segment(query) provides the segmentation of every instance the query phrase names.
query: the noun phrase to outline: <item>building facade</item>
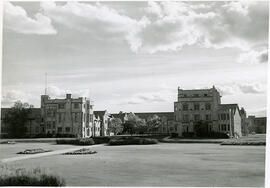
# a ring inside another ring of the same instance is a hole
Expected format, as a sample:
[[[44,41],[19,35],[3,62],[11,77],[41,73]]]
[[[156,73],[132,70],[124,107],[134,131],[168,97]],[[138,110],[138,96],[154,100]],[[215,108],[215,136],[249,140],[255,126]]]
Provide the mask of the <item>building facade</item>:
[[[93,136],[94,117],[93,116],[93,105],[89,99],[81,97],[77,98],[72,98],[70,94],[66,94],[66,99],[52,99],[47,95],[41,95],[41,122],[40,126],[41,130],[44,134],[61,135],[70,135],[83,138],[85,137],[89,137]]]
[[[110,115],[107,110],[103,111],[94,111],[94,114],[97,121],[96,121],[99,126],[99,136],[109,136],[108,130],[108,126],[110,118]]]
[[[222,132],[227,134],[231,136],[242,136],[241,119],[239,109],[237,104],[221,104],[221,95],[214,86],[210,89],[206,89],[184,90],[178,87],[178,100],[174,104],[174,113],[178,136],[182,136],[184,132],[185,133],[194,133],[194,128],[196,124],[200,121],[207,122],[207,130],[210,132]]]

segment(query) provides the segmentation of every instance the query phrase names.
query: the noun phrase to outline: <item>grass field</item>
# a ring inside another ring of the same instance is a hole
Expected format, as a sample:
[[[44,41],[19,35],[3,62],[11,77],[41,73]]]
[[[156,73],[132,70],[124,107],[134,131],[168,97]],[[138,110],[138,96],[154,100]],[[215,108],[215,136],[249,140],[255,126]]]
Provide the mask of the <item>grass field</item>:
[[[203,186],[207,187],[212,186],[238,186],[242,187],[249,186],[264,186],[265,146],[222,146],[218,144],[182,144],[162,143],[155,145],[110,146],[101,146],[92,149],[98,152],[94,155],[57,155],[11,162],[7,164],[18,167],[44,167],[64,177],[68,186]],[[12,149],[8,147],[2,148],[0,158],[2,159],[12,155],[20,150],[33,147],[34,144],[26,143],[11,145]],[[39,148],[48,149],[60,149],[77,146],[59,145],[52,145],[43,143],[42,147],[39,143]]]

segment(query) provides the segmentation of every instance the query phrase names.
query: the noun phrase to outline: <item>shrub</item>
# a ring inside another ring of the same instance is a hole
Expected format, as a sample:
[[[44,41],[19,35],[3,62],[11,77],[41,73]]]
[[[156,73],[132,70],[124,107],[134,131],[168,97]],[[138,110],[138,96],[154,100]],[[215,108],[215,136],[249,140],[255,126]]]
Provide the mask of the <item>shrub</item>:
[[[197,135],[197,137],[212,138],[229,138],[229,137],[226,133],[218,132],[205,132],[205,133]]]
[[[59,144],[64,144],[79,145],[94,145],[95,143],[93,139],[91,138],[82,138],[80,139],[60,139],[56,140],[56,143]]]
[[[129,137],[120,137],[118,138],[113,138],[109,141],[109,145],[143,145],[152,144],[156,144],[159,142],[155,139],[147,138]]]
[[[174,138],[178,137],[178,134],[176,133],[171,133],[171,137]]]
[[[27,170],[23,168],[18,169],[10,168],[9,168],[5,166],[1,166],[0,169],[0,186],[65,186],[65,180],[56,175],[50,173],[44,169],[38,168]]]
[[[109,137],[93,137],[92,139],[94,140],[95,144],[102,144],[107,143],[111,140],[110,139]]]
[[[182,136],[183,134],[183,137],[193,137],[194,135],[194,133],[192,132],[183,132]]]

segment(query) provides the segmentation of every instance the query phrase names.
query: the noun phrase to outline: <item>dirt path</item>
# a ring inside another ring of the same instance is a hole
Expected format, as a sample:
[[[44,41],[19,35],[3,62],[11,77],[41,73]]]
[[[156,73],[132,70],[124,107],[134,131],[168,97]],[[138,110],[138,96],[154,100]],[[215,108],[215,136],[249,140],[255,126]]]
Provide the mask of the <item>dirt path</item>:
[[[84,148],[93,148],[103,146],[103,144],[99,144],[97,145],[85,146],[74,148],[75,147],[66,149],[52,151],[50,152],[41,153],[37,154],[28,154],[22,155],[15,157],[3,159],[0,161],[3,163],[11,162],[16,161],[28,159],[35,158],[44,157],[54,155],[60,154],[68,152],[70,152]]]

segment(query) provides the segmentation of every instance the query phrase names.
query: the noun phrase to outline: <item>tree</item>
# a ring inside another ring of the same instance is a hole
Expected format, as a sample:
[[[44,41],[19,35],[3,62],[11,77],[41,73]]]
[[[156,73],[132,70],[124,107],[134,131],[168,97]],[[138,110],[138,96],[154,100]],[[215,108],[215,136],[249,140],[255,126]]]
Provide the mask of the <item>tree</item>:
[[[108,129],[109,132],[113,132],[114,134],[115,135],[116,135],[122,132],[123,131],[123,127],[122,122],[120,118],[112,118],[111,120],[110,118]]]
[[[133,113],[131,112],[127,115],[127,119],[123,125],[123,132],[131,134],[131,135],[137,132],[138,132],[138,127],[142,127],[145,123],[144,120],[141,119]]]
[[[138,121],[137,119],[136,126],[136,132],[140,134],[143,134],[147,132],[148,128],[148,125],[147,127],[146,123],[144,119],[139,119]]]
[[[152,132],[156,132],[161,126],[162,125],[162,121],[160,117],[156,115],[151,116],[153,117],[149,117],[147,121],[148,131]]]
[[[7,127],[7,132],[9,136],[10,137],[15,138],[19,138],[24,136],[26,132],[25,124],[27,123],[30,112],[33,107],[33,105],[29,105],[28,103],[22,103],[21,101],[17,101],[12,108],[9,109],[3,120]]]
[[[123,131],[124,133],[128,133],[132,135],[133,134],[135,133],[136,128],[136,124],[134,122],[130,121],[127,121],[121,125],[123,125]]]

